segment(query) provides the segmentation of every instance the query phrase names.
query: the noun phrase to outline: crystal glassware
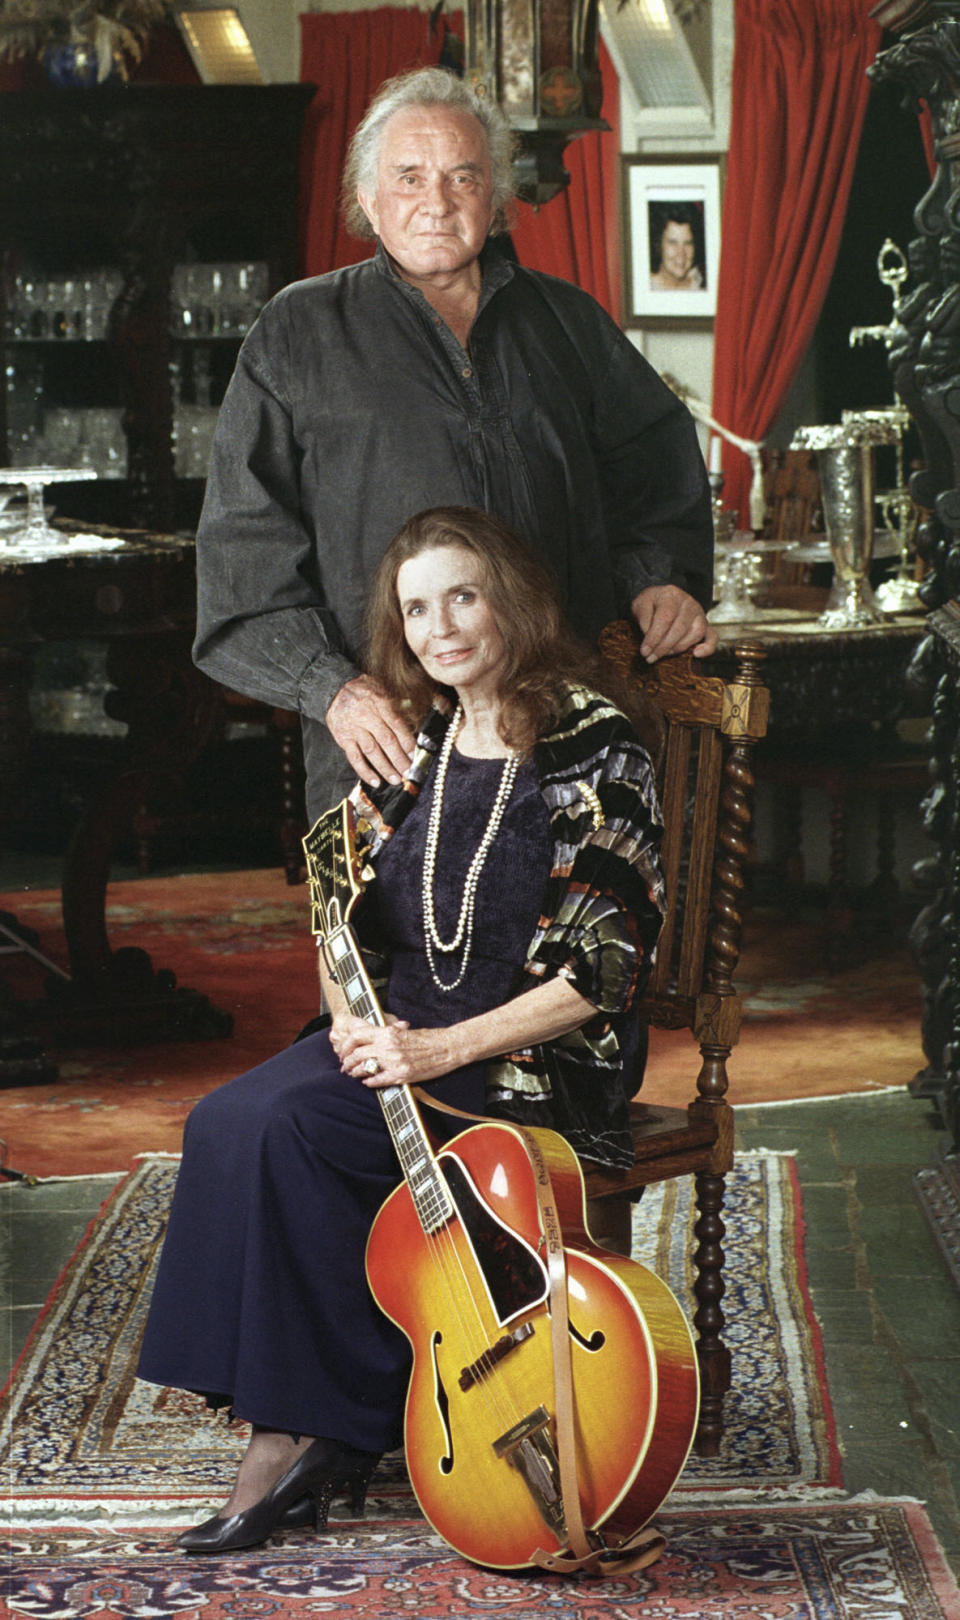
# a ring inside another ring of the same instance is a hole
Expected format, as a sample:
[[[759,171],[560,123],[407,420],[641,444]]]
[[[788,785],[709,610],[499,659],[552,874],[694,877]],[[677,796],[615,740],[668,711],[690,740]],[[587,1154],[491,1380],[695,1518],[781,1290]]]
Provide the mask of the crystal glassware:
[[[43,496],[45,486],[56,482],[91,480],[98,476],[92,468],[64,468],[41,466],[17,468],[0,467],[0,486],[25,486],[28,498],[26,518],[23,525],[3,531],[2,539],[5,546],[15,548],[18,553],[55,550],[69,547],[70,539],[69,535],[47,523]]]

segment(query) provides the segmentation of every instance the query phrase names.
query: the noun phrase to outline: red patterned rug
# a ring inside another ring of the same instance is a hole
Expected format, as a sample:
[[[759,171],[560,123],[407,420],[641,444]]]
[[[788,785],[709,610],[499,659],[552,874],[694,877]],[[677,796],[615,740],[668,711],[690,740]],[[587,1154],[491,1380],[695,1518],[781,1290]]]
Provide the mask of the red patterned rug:
[[[539,1574],[510,1575],[469,1566],[448,1549],[422,1520],[337,1523],[319,1541],[307,1532],[250,1553],[212,1559],[188,1558],[151,1534],[76,1531],[15,1535],[9,1544],[8,1614],[35,1620],[258,1620],[290,1620],[310,1615],[376,1620],[403,1615],[428,1620],[463,1620],[467,1616],[496,1616],[503,1620],[710,1620],[957,1620],[960,1594],[919,1504],[879,1501],[808,1506],[706,1508],[665,1512],[657,1521],[666,1538],[665,1556],[648,1570],[626,1577],[578,1581]]]
[[[485,1571],[457,1558],[416,1512],[399,1455],[385,1460],[374,1481],[365,1521],[334,1517],[322,1537],[294,1532],[250,1553],[219,1559],[191,1559],[172,1544],[177,1530],[222,1496],[244,1438],[189,1397],[139,1384],[133,1376],[149,1281],[169,1201],[176,1161],[148,1157],[112,1195],[55,1289],[0,1403],[0,1469],[7,1484],[7,1532],[0,1532],[2,1613],[24,1620],[297,1620],[308,1615],[378,1620],[399,1616],[460,1620],[472,1614],[510,1620],[820,1620],[958,1620],[960,1593],[919,1503],[837,1500],[836,1451],[820,1351],[801,1264],[802,1216],[790,1158],[766,1153],[738,1157],[731,1190],[729,1295],[732,1341],[738,1371],[720,1459],[692,1459],[656,1523],[666,1538],[666,1555],[646,1572],[591,1580]],[[651,1190],[638,1208],[634,1251],[687,1298],[690,1211],[673,1185]]]
[[[200,991],[235,1020],[231,1039],[57,1052],[61,1075],[55,1084],[0,1090],[0,1137],[13,1167],[40,1175],[122,1171],[140,1152],[179,1151],[184,1119],[197,1098],[285,1046],[316,1010],[315,950],[307,927],[305,893],[287,886],[280,872],[274,870],[141,880],[110,886],[107,924],[113,948],[132,945],[148,950],[155,968],[172,968],[180,984]],[[739,1105],[906,1085],[921,1065],[919,980],[905,949],[895,946],[861,965],[830,974],[823,963],[821,927],[759,912],[748,917],[738,982],[745,996],[745,1019],[740,1044],[730,1060],[731,1100]],[[693,1091],[699,1060],[688,1033],[654,1032],[644,1096],[669,1103]],[[64,961],[58,893],[0,894],[0,906],[39,934],[41,948],[55,961]],[[41,993],[40,972],[24,961],[17,971],[31,980],[30,994]]]
[[[113,950],[135,945],[148,951],[155,969],[172,969],[179,984],[202,992],[216,1008],[232,1014],[235,1029],[231,1038],[134,1046],[51,1050],[60,1070],[56,1083],[0,1090],[0,1132],[13,1167],[38,1175],[83,1174],[109,1170],[121,1173],[139,1152],[179,1151],[185,1117],[199,1097],[281,1049],[317,1011],[316,950],[307,925],[305,893],[287,886],[281,873],[272,870],[143,880],[111,885],[106,915]],[[38,934],[41,950],[61,965],[65,965],[58,892],[0,895],[0,906]],[[23,960],[17,970],[23,993],[42,994],[42,975]]]
[[[246,1430],[208,1412],[199,1397],[143,1383],[134,1376],[145,1317],[177,1168],[176,1159],[146,1158],[113,1193],[54,1290],[0,1400],[0,1475],[8,1484],[8,1508],[20,1526],[181,1528],[212,1512],[225,1495],[244,1447]],[[730,1180],[726,1220],[728,1341],[738,1373],[725,1410],[725,1434],[718,1458],[689,1457],[678,1488],[682,1495],[714,1498],[721,1492],[823,1492],[841,1480],[833,1423],[824,1377],[820,1336],[806,1288],[802,1262],[802,1218],[792,1159],[783,1154],[738,1154]],[[692,1312],[691,1259],[695,1216],[688,1179],[649,1189],[635,1211],[633,1254],[667,1281],[683,1307]],[[370,1486],[377,1518],[408,1518],[417,1508],[399,1454],[383,1460]]]

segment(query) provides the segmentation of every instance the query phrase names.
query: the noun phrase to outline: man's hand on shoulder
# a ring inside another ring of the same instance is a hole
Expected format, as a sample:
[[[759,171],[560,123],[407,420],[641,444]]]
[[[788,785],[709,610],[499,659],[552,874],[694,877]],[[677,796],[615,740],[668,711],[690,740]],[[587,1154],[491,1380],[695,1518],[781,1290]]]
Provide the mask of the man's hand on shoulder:
[[[328,708],[325,719],[329,731],[357,774],[368,786],[377,787],[383,779],[397,784],[413,756],[415,739],[410,727],[377,682],[365,675],[360,675],[341,686]]]
[[[641,649],[642,656],[651,663],[666,655],[692,649],[695,657],[707,657],[717,646],[717,631],[707,622],[706,613],[696,599],[674,584],[646,587],[631,602],[631,611],[643,634]]]

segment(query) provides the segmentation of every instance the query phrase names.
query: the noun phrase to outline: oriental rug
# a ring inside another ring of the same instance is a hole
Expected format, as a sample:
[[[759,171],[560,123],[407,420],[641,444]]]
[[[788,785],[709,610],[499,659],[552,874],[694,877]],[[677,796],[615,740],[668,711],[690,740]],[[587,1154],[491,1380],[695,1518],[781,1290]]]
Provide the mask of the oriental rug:
[[[135,1370],[147,1304],[177,1167],[177,1160],[149,1156],[125,1179],[97,1217],[39,1319],[2,1399],[0,1473],[9,1483],[11,1511],[18,1526],[183,1527],[222,1501],[245,1442],[245,1428],[208,1413],[200,1398],[137,1381]],[[734,1358],[734,1387],[727,1401],[724,1447],[716,1460],[691,1457],[681,1479],[679,1495],[822,1491],[839,1484],[839,1462],[823,1372],[820,1335],[811,1310],[802,1259],[802,1218],[793,1161],[788,1155],[762,1153],[739,1155],[730,1179],[727,1209],[727,1339]],[[634,1255],[666,1279],[685,1308],[690,1309],[692,1211],[689,1179],[648,1190],[636,1211]],[[370,1488],[375,1516],[408,1518],[416,1509],[399,1454],[383,1461]]]
[[[56,1083],[0,1090],[0,1134],[13,1167],[38,1175],[122,1171],[142,1150],[179,1152],[185,1118],[197,1098],[284,1047],[316,1010],[315,951],[307,929],[304,892],[287,886],[278,870],[147,879],[110,885],[107,918],[112,946],[146,948],[154,963],[234,1017],[234,1035],[228,1039],[54,1052],[61,1069]],[[920,983],[904,945],[891,941],[868,961],[830,973],[823,962],[821,925],[758,910],[747,915],[738,984],[744,996],[745,1024],[729,1065],[731,1101],[736,1105],[872,1091],[907,1084],[924,1061],[920,1040]],[[689,1033],[654,1031],[644,1093],[650,1101],[675,1103],[693,1095],[699,1060]],[[55,961],[64,962],[59,895],[54,891],[0,894],[0,907],[36,931],[41,949]],[[24,996],[42,993],[40,970],[23,960]]]
[[[310,1614],[373,1620],[400,1615],[435,1620],[494,1615],[503,1620],[796,1620],[957,1620],[960,1594],[922,1508],[914,1502],[856,1501],[839,1504],[696,1508],[674,1505],[656,1519],[667,1540],[662,1560],[635,1575],[592,1580],[486,1571],[458,1559],[422,1519],[340,1523],[319,1540],[306,1531],[254,1551],[215,1559],[191,1558],[162,1543],[155,1533],[17,1533],[11,1538],[7,1613],[23,1620],[134,1620],[177,1616],[182,1620],[288,1620]]]

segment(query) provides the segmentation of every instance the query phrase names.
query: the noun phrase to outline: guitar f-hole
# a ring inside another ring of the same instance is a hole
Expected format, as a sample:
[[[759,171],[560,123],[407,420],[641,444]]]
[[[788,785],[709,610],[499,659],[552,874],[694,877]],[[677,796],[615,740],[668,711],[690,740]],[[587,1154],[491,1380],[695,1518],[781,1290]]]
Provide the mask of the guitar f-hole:
[[[596,1329],[587,1339],[576,1327],[572,1321],[568,1321],[568,1328],[571,1339],[583,1349],[590,1352],[598,1352],[606,1342],[606,1336],[602,1330]]]
[[[452,1472],[454,1460],[452,1434],[449,1418],[449,1399],[440,1373],[437,1355],[438,1346],[442,1343],[442,1332],[435,1331],[431,1340],[431,1354],[434,1373],[434,1384],[436,1408],[446,1440],[446,1454],[441,1456],[438,1465],[441,1473],[448,1475]]]

